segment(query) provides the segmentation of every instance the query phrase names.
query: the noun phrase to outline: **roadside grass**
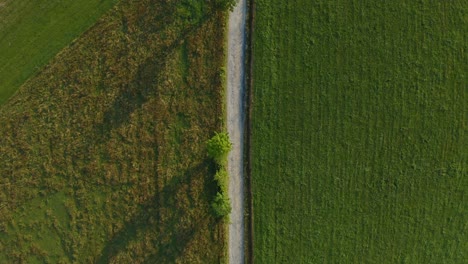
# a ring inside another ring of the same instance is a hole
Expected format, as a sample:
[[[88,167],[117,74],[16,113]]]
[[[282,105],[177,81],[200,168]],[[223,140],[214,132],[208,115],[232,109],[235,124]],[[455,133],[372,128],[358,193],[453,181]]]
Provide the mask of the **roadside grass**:
[[[30,77],[36,73],[63,48],[94,24],[98,18],[116,4],[117,0],[105,0],[101,1],[89,0],[68,1],[56,0],[17,1],[9,0],[0,0],[0,104],[4,102]]]
[[[0,223],[0,260],[4,262],[50,263],[219,263],[226,259],[226,224],[214,218],[211,213],[210,203],[216,193],[217,188],[213,178],[217,166],[207,158],[206,142],[215,132],[223,129],[222,112],[221,69],[224,64],[224,28],[225,14],[212,8],[211,2],[199,1],[199,7],[194,9],[187,1],[121,1],[69,47],[63,50],[33,78],[28,80],[0,109]]]
[[[468,117],[466,36],[468,3],[464,1],[308,1],[257,0],[254,51],[254,85],[252,167],[255,221],[255,263],[464,263],[468,257],[468,176],[467,172],[468,146],[467,125]]]

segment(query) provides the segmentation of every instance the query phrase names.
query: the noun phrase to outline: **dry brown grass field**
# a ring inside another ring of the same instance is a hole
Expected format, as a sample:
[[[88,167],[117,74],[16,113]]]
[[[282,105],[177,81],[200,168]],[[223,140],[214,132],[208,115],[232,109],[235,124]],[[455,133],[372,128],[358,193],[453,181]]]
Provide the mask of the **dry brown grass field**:
[[[225,223],[212,218],[209,203],[215,194],[216,186],[212,179],[215,167],[206,157],[205,141],[223,127],[222,112],[221,69],[224,63],[224,30],[225,14],[213,8],[211,2],[164,1],[146,0],[142,1],[121,1],[80,38],[63,50],[35,77],[27,81],[0,110],[0,262],[33,263],[217,263],[225,259]]]

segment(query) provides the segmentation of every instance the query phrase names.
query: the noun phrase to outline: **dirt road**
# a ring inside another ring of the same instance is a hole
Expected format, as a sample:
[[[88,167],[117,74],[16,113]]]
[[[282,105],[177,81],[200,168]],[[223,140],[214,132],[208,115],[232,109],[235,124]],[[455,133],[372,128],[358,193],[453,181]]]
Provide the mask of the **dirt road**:
[[[229,186],[229,194],[232,205],[232,210],[230,218],[231,222],[229,226],[229,264],[244,263],[244,189],[243,166],[243,138],[245,114],[245,81],[244,63],[246,38],[245,34],[246,12],[246,0],[238,0],[238,4],[230,15],[229,19],[228,40],[227,84],[227,124],[228,130],[233,146],[228,158],[228,168],[230,177]]]

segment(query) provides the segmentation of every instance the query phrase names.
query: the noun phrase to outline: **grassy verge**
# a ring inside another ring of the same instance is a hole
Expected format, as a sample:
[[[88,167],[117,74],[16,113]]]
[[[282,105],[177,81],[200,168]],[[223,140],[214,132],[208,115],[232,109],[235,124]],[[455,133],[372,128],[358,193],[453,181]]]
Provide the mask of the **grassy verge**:
[[[426,1],[275,1],[258,0],[256,9],[253,124],[252,139],[252,166],[255,219],[255,263],[463,263],[468,255],[468,196],[467,160],[468,156],[466,71],[467,67],[465,28],[468,5],[465,1],[434,2]]]
[[[211,213],[210,202],[217,188],[213,178],[216,167],[207,157],[205,143],[214,132],[223,129],[220,117],[223,111],[220,71],[224,63],[224,14],[214,11],[209,2],[201,1],[196,5],[185,1],[122,1],[79,39],[63,51],[35,77],[27,81],[17,93],[0,108],[0,154],[0,262],[55,263],[89,262],[98,263],[219,263],[225,259],[226,239],[225,224],[215,219]]]
[[[254,218],[253,201],[252,178],[252,119],[253,95],[254,86],[253,84],[254,46],[254,39],[253,39],[255,27],[255,13],[256,9],[255,0],[247,0],[248,10],[246,36],[246,57],[245,62],[246,84],[246,113],[244,139],[244,161],[245,183],[245,205],[244,220],[246,224],[244,229],[245,237],[245,263],[254,263]]]
[[[0,0],[0,99],[0,104],[6,101],[21,85],[25,81],[40,69],[65,46],[95,23],[98,18],[115,4],[118,0],[105,0],[101,1],[89,0],[70,1],[52,0],[26,1]]]

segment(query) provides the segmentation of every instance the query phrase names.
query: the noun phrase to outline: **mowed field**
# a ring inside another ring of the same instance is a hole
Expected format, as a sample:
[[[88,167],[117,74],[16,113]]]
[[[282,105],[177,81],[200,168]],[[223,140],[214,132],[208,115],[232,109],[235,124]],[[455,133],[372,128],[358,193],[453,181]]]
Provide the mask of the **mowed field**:
[[[468,132],[467,41],[466,37],[468,6],[467,1],[361,1],[257,0],[254,42],[254,91],[252,144],[255,241],[255,262],[261,263],[465,263],[468,258]]]
[[[226,257],[226,223],[212,217],[210,203],[216,194],[217,186],[213,180],[215,165],[207,158],[206,141],[223,128],[223,84],[225,14],[214,7],[214,1],[197,1],[121,0],[89,30],[50,61],[35,77],[28,79],[14,95],[0,107],[0,253],[0,263],[221,263]]]
[[[74,39],[95,23],[98,18],[115,4],[117,0],[42,0],[27,1],[9,0],[0,0],[0,103],[6,101],[19,87],[23,82],[41,69],[53,56]]]

